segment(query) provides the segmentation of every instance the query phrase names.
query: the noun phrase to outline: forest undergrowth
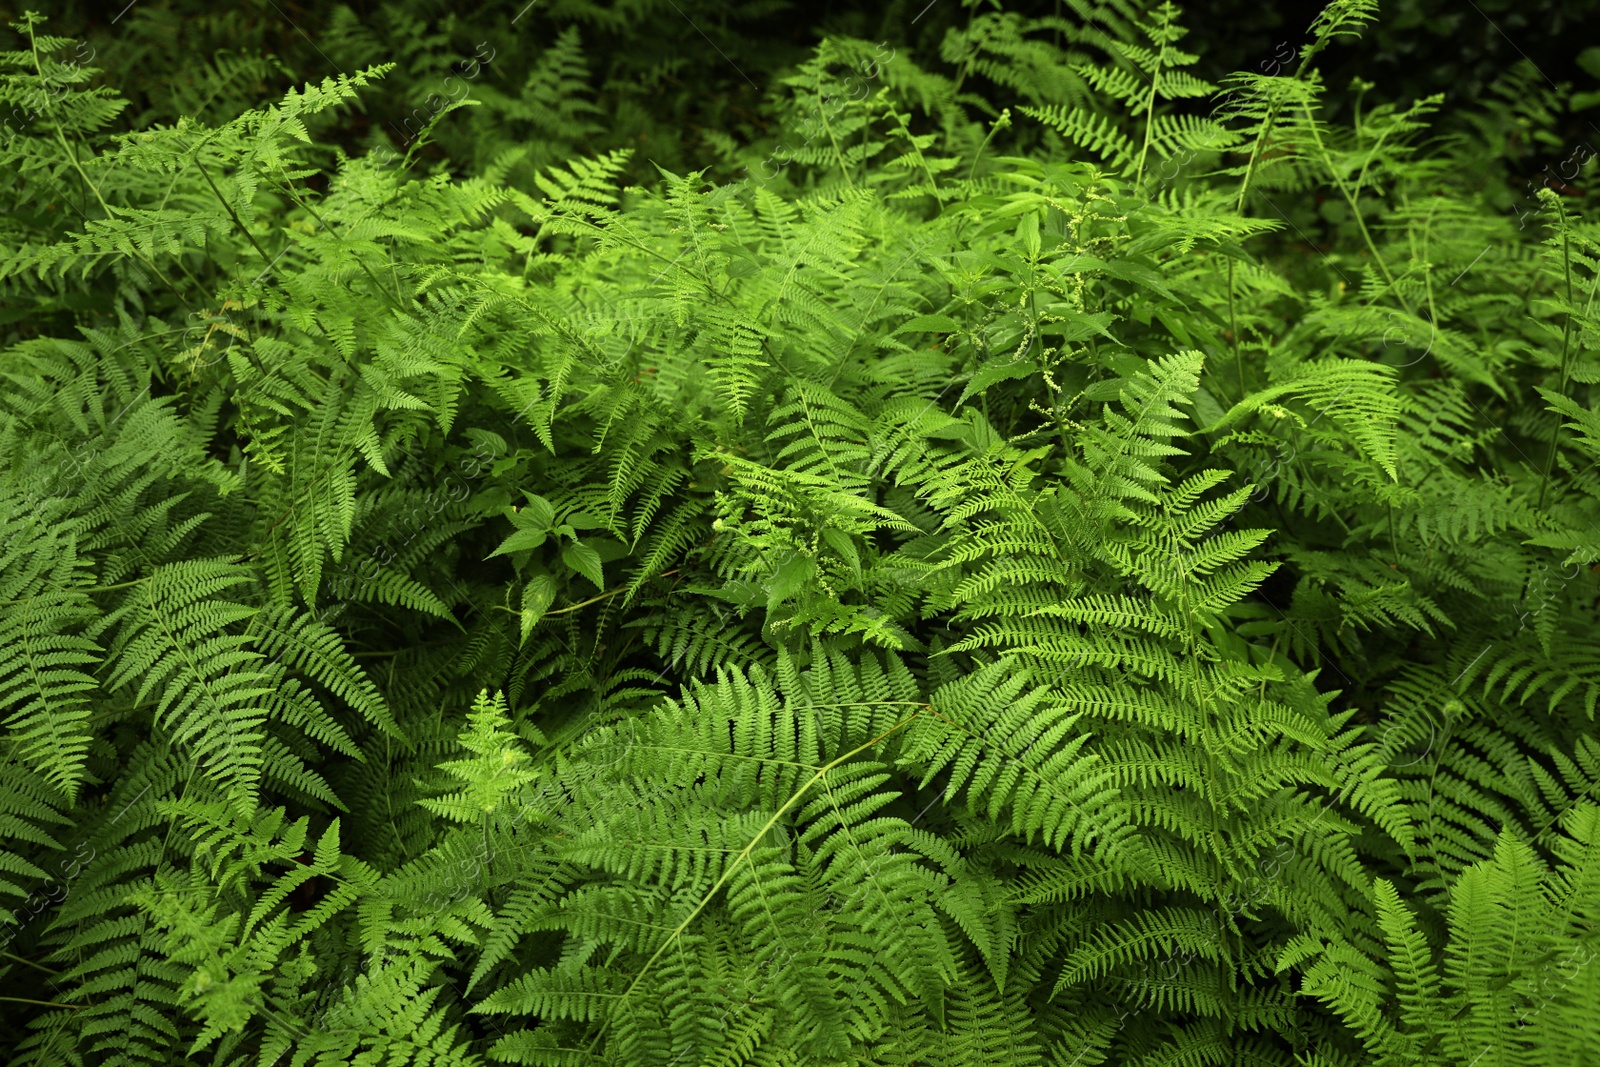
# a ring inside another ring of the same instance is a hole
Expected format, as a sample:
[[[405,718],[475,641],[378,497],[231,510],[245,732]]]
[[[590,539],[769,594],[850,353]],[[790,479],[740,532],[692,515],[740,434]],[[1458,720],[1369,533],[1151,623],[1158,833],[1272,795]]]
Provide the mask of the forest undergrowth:
[[[609,121],[578,23],[541,43],[519,88],[494,41],[452,66],[388,59],[352,14],[329,44],[375,60],[265,100],[249,96],[275,62],[267,53],[218,54],[192,83],[135,111],[85,46],[29,12],[0,60],[0,182],[12,204],[0,232],[0,1041],[9,1065],[1018,1065],[1576,1065],[1600,1063],[1600,405],[1600,231],[1592,217],[1595,148],[1563,139],[1600,99],[1517,64],[1469,109],[1325,85],[1320,66],[1383,18],[1372,0],[1334,0],[1299,39],[1217,85],[1198,77],[1177,4],[1078,0],[1045,17],[969,0],[934,54],[836,34],[776,73],[736,132],[699,129],[696,169],[662,166],[647,144],[597,146]],[[428,93],[401,137],[366,122],[369,101]],[[1546,164],[1521,188],[1508,160]]]

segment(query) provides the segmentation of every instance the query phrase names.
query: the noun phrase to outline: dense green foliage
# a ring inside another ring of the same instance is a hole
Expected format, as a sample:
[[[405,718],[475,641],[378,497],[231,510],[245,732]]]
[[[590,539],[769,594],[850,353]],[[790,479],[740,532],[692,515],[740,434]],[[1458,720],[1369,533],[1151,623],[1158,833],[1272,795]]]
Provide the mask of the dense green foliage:
[[[1600,695],[1600,227],[1583,219],[1595,150],[1555,135],[1592,102],[1517,65],[1476,108],[1438,117],[1439,99],[1330,102],[1320,65],[1372,28],[1372,0],[1334,0],[1274,69],[1203,81],[1177,6],[1109,0],[1057,15],[966,2],[931,55],[844,33],[758,72],[770,85],[737,105],[647,100],[653,44],[619,59],[597,95],[580,24],[624,37],[654,5],[588,6],[506,80],[440,104],[387,148],[355,118],[393,82],[413,88],[473,63],[345,21],[350,69],[261,103],[274,61],[259,49],[148,77],[137,113],[74,42],[31,13],[0,60],[0,180],[16,207],[0,225],[0,994],[6,1062],[19,1065],[992,1064],[1534,1065],[1600,1062]],[[631,125],[726,106],[739,123],[640,151]],[[1523,197],[1505,175],[1533,143],[1561,176]]]

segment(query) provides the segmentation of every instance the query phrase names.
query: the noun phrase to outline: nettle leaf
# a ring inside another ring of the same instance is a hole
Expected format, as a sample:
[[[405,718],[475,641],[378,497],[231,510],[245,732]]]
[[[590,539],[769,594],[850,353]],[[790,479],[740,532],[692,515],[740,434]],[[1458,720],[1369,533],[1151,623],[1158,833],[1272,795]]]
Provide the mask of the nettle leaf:
[[[520,528],[505,539],[489,556],[503,555],[518,551],[530,550],[542,546],[548,538],[549,534],[548,528]]]
[[[600,590],[605,588],[601,556],[598,550],[591,544],[575,540],[562,548],[562,561],[567,567],[586,578]]]
[[[548,573],[538,573],[529,577],[524,585],[519,619],[520,643],[525,644],[532,631],[544,614],[554,602],[557,591],[554,580]]]
[[[771,579],[767,589],[769,610],[799,593],[816,570],[816,562],[813,558],[796,553],[790,556],[779,566]]]

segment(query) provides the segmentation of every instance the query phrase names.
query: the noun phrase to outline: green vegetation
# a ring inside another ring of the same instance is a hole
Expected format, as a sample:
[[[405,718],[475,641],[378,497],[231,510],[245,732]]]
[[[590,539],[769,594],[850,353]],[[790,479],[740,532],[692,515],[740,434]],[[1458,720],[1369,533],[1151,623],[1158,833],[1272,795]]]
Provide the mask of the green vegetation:
[[[1373,0],[1334,0],[1295,41],[1215,84],[1176,4],[1068,3],[1047,11],[952,0],[914,37],[841,13],[814,47],[760,35],[785,6],[732,1],[685,14],[645,3],[539,9],[540,45],[515,44],[513,8],[460,51],[465,22],[434,4],[386,4],[382,23],[335,5],[306,39],[338,74],[311,74],[245,31],[232,52],[161,53],[185,6],[151,4],[105,54],[29,12],[0,58],[0,183],[11,203],[0,239],[0,1044],[13,1065],[1047,1065],[1578,1065],[1600,1061],[1600,404],[1600,228],[1589,220],[1595,149],[1578,137],[1600,96],[1515,64],[1475,103],[1328,86],[1322,71],[1383,26]],[[264,24],[227,13],[193,16],[196,41]],[[662,29],[680,15],[710,32],[682,53]],[[762,43],[712,69],[741,31]]]

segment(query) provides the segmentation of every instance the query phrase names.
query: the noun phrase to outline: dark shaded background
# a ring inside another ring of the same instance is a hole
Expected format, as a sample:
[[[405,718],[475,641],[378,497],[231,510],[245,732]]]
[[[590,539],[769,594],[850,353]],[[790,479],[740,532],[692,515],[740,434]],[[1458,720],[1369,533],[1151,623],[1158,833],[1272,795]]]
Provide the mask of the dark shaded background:
[[[370,125],[382,127],[407,111],[417,90],[426,97],[429,78],[486,41],[497,51],[493,76],[515,92],[535,58],[567,26],[577,26],[607,130],[601,142],[650,140],[651,155],[666,166],[705,165],[703,129],[720,130],[740,140],[759,135],[746,117],[773,75],[800,61],[827,32],[888,41],[928,68],[940,69],[939,44],[948,29],[963,25],[974,7],[957,0],[862,3],[839,0],[546,0],[460,5],[441,0],[354,0],[341,4],[270,0],[137,0],[132,4],[48,0],[35,8],[50,17],[49,32],[89,40],[107,81],[135,103],[120,120],[128,127],[175,118],[186,82],[200,82],[206,62],[221,50],[271,55],[284,70],[268,84],[238,86],[238,103],[262,101],[300,81],[391,59],[402,66],[385,86],[393,95],[368,102]],[[1541,84],[1572,83],[1579,92],[1600,87],[1600,0],[1400,0],[1381,4],[1378,21],[1362,41],[1330,49],[1321,63],[1331,90],[1343,93],[1356,75],[1376,84],[1376,98],[1400,100],[1443,91],[1447,110],[1472,104],[1521,59],[1531,61]],[[1186,46],[1201,56],[1197,73],[1214,81],[1272,55],[1281,41],[1298,46],[1323,5],[1303,0],[1268,5],[1254,0],[1208,0],[1185,6]],[[1005,0],[1004,9],[1030,15],[1074,15],[1072,0]],[[359,24],[366,46],[353,47],[340,22]],[[0,3],[7,24],[27,5]],[[364,123],[352,124],[353,148],[367,139]],[[994,0],[979,0],[976,11],[998,6]],[[1587,47],[1591,72],[1578,62]]]

